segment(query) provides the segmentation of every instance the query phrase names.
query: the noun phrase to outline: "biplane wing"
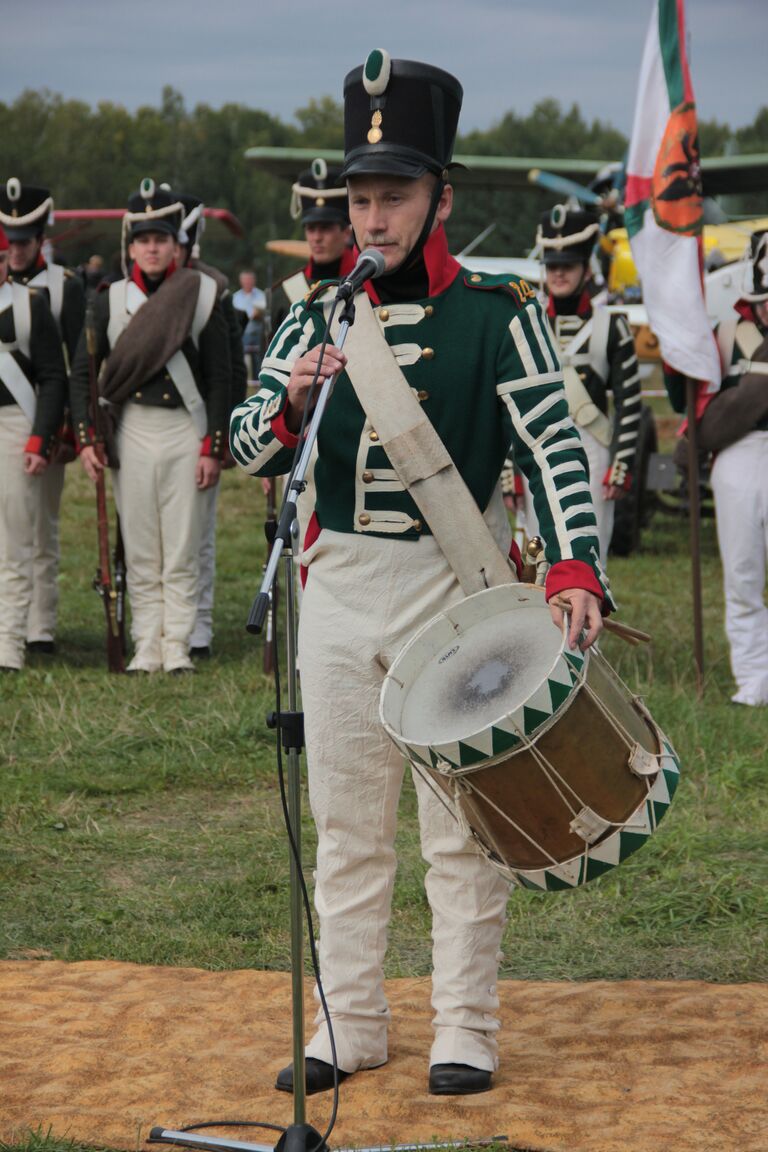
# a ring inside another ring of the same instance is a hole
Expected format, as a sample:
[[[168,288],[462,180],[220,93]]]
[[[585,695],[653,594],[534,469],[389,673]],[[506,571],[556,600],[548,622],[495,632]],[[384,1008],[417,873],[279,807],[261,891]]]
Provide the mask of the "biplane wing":
[[[505,190],[523,189],[529,186],[529,173],[533,170],[550,173],[563,179],[588,184],[604,169],[617,169],[617,161],[545,157],[522,157],[458,154],[453,157],[457,167],[451,170],[451,181],[460,186]],[[701,161],[704,195],[708,197],[768,190],[768,152],[759,154],[706,157]],[[309,166],[315,157],[322,156],[328,163],[341,164],[344,160],[342,150],[271,147],[254,147],[246,150],[245,157],[261,170],[293,181],[301,169]]]

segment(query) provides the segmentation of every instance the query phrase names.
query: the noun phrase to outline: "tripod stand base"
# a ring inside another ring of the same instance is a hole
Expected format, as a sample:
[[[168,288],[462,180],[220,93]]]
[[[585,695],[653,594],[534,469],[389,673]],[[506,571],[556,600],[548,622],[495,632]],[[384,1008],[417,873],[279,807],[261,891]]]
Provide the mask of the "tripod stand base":
[[[275,1146],[275,1152],[329,1152],[328,1147],[320,1135],[310,1124],[294,1124],[288,1127]]]

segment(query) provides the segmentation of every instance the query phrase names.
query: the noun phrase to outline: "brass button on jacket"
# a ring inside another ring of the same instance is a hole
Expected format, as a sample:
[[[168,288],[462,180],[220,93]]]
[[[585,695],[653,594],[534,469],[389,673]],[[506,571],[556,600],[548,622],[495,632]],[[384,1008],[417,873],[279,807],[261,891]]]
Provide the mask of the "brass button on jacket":
[[[364,483],[368,484],[372,482],[374,478],[372,471],[364,471],[362,474],[362,479]]]
[[[434,307],[431,305],[427,305],[424,309],[425,316],[429,318],[433,316],[434,312]]]
[[[370,524],[371,520],[370,514],[363,513],[358,516],[358,521],[362,526],[366,526]]]
[[[385,308],[381,308],[379,312],[379,316],[382,321],[385,322],[389,320],[390,316],[389,310]]]
[[[429,392],[425,390],[419,390],[417,393],[417,398],[421,403],[429,399]]]
[[[422,350],[422,358],[426,360],[430,360],[434,358],[435,354],[434,349],[427,347]]]
[[[370,440],[375,442],[379,440],[379,437],[377,432],[373,431],[371,431],[369,437]]]

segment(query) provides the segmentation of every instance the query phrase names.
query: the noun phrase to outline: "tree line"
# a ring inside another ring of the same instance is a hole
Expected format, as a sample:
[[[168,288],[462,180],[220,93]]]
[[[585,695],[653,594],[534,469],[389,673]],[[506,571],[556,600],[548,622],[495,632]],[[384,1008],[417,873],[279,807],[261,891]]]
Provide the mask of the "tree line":
[[[180,92],[165,86],[158,107],[142,106],[132,113],[121,105],[102,101],[96,107],[43,90],[26,90],[13,103],[0,103],[4,135],[2,181],[10,176],[51,187],[57,207],[122,207],[145,175],[201,197],[209,205],[232,210],[244,225],[245,237],[238,242],[218,228],[205,236],[203,257],[233,275],[244,265],[255,266],[263,283],[290,270],[264,252],[267,239],[299,237],[302,230],[290,216],[288,182],[259,171],[245,160],[245,149],[256,146],[339,148],[343,146],[342,106],[327,96],[296,110],[293,124],[260,110],[232,102],[216,109],[204,103],[188,109]],[[471,154],[621,159],[629,143],[622,133],[600,120],[586,121],[576,104],[565,110],[555,99],[538,102],[527,116],[508,111],[493,127],[460,136],[455,150]],[[519,255],[531,247],[538,217],[557,198],[551,193],[533,189],[514,192],[461,190],[450,225],[451,248],[457,252],[492,221],[497,227],[481,251]],[[753,123],[736,131],[716,121],[700,122],[701,155],[768,151],[768,105],[759,110]],[[61,256],[74,265],[96,251],[110,261],[119,247],[119,232],[114,226],[69,235]],[[765,212],[765,196],[730,198],[729,209],[735,212]]]

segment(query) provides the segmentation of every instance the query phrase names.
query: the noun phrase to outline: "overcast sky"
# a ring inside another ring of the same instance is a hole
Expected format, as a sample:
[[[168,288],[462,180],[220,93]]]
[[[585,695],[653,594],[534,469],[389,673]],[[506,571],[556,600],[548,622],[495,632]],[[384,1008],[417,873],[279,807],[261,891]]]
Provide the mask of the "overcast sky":
[[[326,94],[340,100],[343,77],[375,47],[385,47],[392,56],[429,61],[458,75],[466,91],[460,130],[491,127],[509,109],[526,116],[536,101],[551,95],[567,106],[576,101],[587,119],[599,118],[629,135],[638,69],[653,0],[409,0],[218,0],[214,3],[189,0],[2,0],[0,99],[11,102],[25,89],[46,87],[68,98],[121,103],[132,110],[142,104],[158,105],[163,84],[180,90],[188,105],[240,102],[291,120],[296,109]],[[686,6],[691,66],[700,119],[717,119],[737,128],[751,122],[760,106],[768,102],[765,68],[768,45],[768,0],[688,0]]]

